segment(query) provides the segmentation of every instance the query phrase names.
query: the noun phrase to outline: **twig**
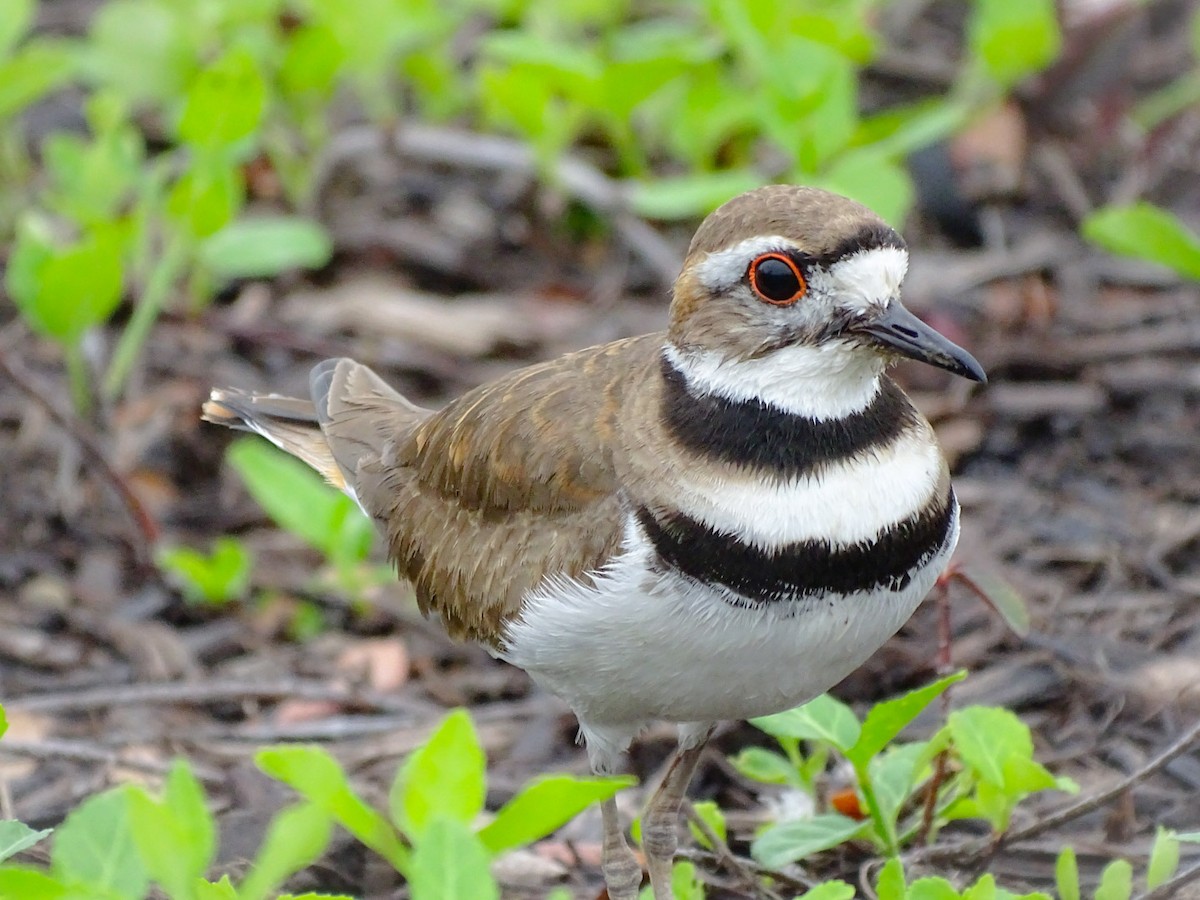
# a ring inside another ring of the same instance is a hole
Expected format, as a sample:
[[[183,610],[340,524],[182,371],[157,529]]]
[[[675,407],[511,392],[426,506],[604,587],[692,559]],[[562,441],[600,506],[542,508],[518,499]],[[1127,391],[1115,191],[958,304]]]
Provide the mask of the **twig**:
[[[938,620],[938,648],[937,673],[939,677],[945,677],[953,672],[951,610],[949,592],[950,581],[956,577],[958,569],[953,564],[938,579],[935,585]],[[933,774],[929,782],[923,804],[921,824],[916,841],[920,845],[926,845],[932,832],[939,791],[946,780],[948,751],[944,749],[935,757]],[[941,695],[940,702],[943,719],[949,714],[951,685]]]
[[[757,878],[769,878],[789,889],[804,892],[812,889],[817,883],[806,878],[764,866],[751,859],[741,859],[741,864]],[[676,852],[678,857],[712,868],[718,868],[724,865],[724,858],[715,852],[694,848],[682,848]]]
[[[1180,872],[1173,877],[1152,890],[1140,895],[1136,900],[1181,900],[1179,889],[1192,882],[1200,879],[1200,861]]]
[[[634,184],[611,178],[585,160],[567,153],[550,166],[550,175],[555,186],[599,212],[608,215],[628,248],[654,269],[667,285],[673,282],[679,271],[681,259],[677,249],[659,233],[631,211],[629,203]],[[540,170],[535,152],[528,144],[515,139],[435,126],[405,123],[391,135],[388,148],[404,157],[424,162],[485,171],[514,172],[536,177]],[[318,185],[323,183],[339,161],[365,153],[383,152],[388,138],[372,128],[357,128],[339,133],[333,140],[315,180]]]
[[[81,742],[62,740],[23,741],[6,738],[0,745],[0,754],[33,759],[40,762],[49,759],[62,759],[76,762],[101,763],[114,767],[118,766],[164,776],[170,771],[171,763],[150,760],[125,755],[117,751],[97,746],[92,742]],[[192,770],[198,779],[210,785],[223,785],[226,780],[222,772],[191,761]]]
[[[109,461],[98,439],[78,417],[63,412],[23,369],[7,358],[4,352],[0,350],[0,371],[20,390],[45,410],[52,420],[77,442],[118,495],[141,536],[141,541],[133,541],[132,546],[143,564],[152,565],[153,548],[159,539],[160,531],[158,524],[129,486],[124,478]]]
[[[1200,740],[1200,720],[1198,720],[1163,752],[1140,769],[1110,787],[1022,828],[1009,831],[1001,837],[1001,844],[1011,844],[1030,839],[1103,806],[1134,786],[1158,772]]]
[[[707,821],[701,817],[691,802],[685,799],[683,805],[685,815],[709,843],[723,866],[759,895],[776,900],[781,900],[779,895],[762,885],[754,870],[746,865],[744,861],[734,854],[724,839],[713,830]]]
[[[5,704],[9,709],[42,712],[57,712],[115,706],[163,703],[190,703],[197,704],[248,699],[274,700],[292,698],[327,701],[391,712],[418,714],[426,711],[419,703],[389,694],[334,685],[322,681],[292,679],[269,683],[246,681],[173,682],[106,686],[92,689],[42,693],[6,699]]]

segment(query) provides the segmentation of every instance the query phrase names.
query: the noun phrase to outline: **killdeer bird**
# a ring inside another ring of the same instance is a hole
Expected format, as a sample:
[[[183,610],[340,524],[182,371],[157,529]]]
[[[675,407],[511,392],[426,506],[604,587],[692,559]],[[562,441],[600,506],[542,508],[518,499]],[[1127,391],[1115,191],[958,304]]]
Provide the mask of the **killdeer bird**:
[[[974,358],[904,309],[899,296],[908,261],[905,241],[870,210],[843,197],[810,188],[771,185],[736,197],[711,214],[696,233],[673,291],[668,330],[580,351],[483,385],[436,412],[413,405],[366,367],[348,359],[328,359],[312,369],[309,400],[214,389],[203,416],[211,422],[258,433],[303,460],[356,500],[384,532],[399,572],[413,583],[422,611],[438,613],[452,635],[481,642],[567,702],[577,715],[593,770],[612,773],[634,736],[652,719],[679,723],[679,750],[643,816],[643,844],[655,898],[668,898],[679,806],[714,722],[775,713],[810,700],[854,670],[909,618],[947,564],[958,537],[958,506],[932,429],[885,370],[898,357],[914,358],[982,383],[986,376]],[[642,876],[610,800],[603,803],[604,874],[612,900],[636,898]]]

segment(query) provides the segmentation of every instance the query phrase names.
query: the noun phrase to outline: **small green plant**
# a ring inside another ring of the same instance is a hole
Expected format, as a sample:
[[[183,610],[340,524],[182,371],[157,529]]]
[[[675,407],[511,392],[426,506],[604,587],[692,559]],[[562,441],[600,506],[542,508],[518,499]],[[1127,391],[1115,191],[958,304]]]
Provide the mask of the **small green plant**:
[[[232,443],[227,452],[227,459],[246,485],[248,491],[277,525],[301,539],[324,556],[330,569],[332,586],[350,597],[359,597],[370,586],[391,581],[394,577],[390,569],[364,565],[375,540],[375,530],[369,519],[349,497],[325,483],[312,469],[262,440],[247,436]]]
[[[341,766],[323,748],[295,746],[262,750],[256,759],[263,771],[295,788],[302,798],[279,812],[269,823],[263,842],[244,878],[237,882],[227,875],[214,882],[205,878],[214,861],[218,835],[201,786],[184,760],[174,763],[160,796],[128,784],[87,798],[55,831],[48,869],[10,863],[0,866],[0,896],[39,900],[82,897],[110,900],[143,900],[152,884],[172,900],[266,900],[295,873],[314,863],[327,849],[335,823],[389,861],[405,877],[413,900],[486,900],[500,896],[488,866],[496,854],[543,838],[590,805],[631,784],[633,779],[549,776],[530,783],[482,825],[485,792],[485,758],[468,715],[462,710],[451,713],[400,769],[390,792],[389,815],[376,811],[354,790]],[[0,822],[0,862],[49,836],[15,822]],[[332,895],[306,894],[289,900],[323,897],[336,900]]]
[[[963,675],[959,673],[873,707],[861,723],[850,708],[826,694],[797,709],[751,721],[776,739],[783,753],[757,748],[747,748],[732,762],[745,776],[768,783],[784,784],[816,796],[816,782],[835,754],[851,765],[866,821],[835,811],[823,811],[809,818],[777,823],[763,830],[750,849],[756,860],[773,868],[851,840],[867,840],[891,857],[924,831],[925,809],[914,802],[921,786],[930,780],[933,760],[945,752],[959,769],[940,786],[929,825],[933,833],[947,822],[967,818],[984,818],[998,833],[1007,828],[1013,807],[1032,792],[1048,789],[1076,790],[1072,782],[1056,778],[1033,760],[1033,744],[1027,727],[1014,715],[1002,709],[972,707],[952,713],[946,726],[927,741],[894,743],[894,739],[923,709]]]
[[[249,590],[252,565],[252,556],[242,542],[230,537],[221,537],[214,542],[212,552],[208,554],[186,547],[171,547],[160,550],[156,556],[157,565],[172,577],[182,590],[185,598],[189,603],[213,606],[222,606],[245,598]]]
[[[605,169],[629,178],[627,200],[642,215],[673,219],[701,214],[736,192],[776,178],[815,184],[855,196],[895,223],[901,220],[913,194],[901,162],[906,154],[953,131],[1020,79],[1050,62],[1059,42],[1050,0],[974,0],[969,31],[970,60],[951,95],[866,114],[859,109],[858,75],[879,51],[867,0],[799,4],[778,0],[752,4],[711,0],[642,17],[625,4],[496,3],[489,0],[337,2],[330,0],[218,0],[195,5],[168,0],[114,0],[99,8],[85,39],[56,41],[29,36],[33,0],[0,0],[0,125],[0,165],[0,237],[16,236],[5,281],[8,292],[33,330],[62,344],[76,406],[88,410],[95,388],[109,402],[121,393],[156,319],[184,293],[197,310],[227,281],[322,266],[332,254],[329,239],[316,223],[296,215],[250,218],[244,213],[253,170],[275,173],[291,208],[309,204],[339,90],[357,99],[373,123],[389,128],[406,113],[506,130],[527,139],[549,174],[550,164],[573,145],[603,146]],[[86,88],[87,134],[53,133],[43,142],[41,178],[20,137],[18,115],[43,96],[72,82]],[[133,308],[100,379],[93,378],[83,347],[85,334],[106,322],[125,297]],[[460,59],[445,50],[467,32]]]

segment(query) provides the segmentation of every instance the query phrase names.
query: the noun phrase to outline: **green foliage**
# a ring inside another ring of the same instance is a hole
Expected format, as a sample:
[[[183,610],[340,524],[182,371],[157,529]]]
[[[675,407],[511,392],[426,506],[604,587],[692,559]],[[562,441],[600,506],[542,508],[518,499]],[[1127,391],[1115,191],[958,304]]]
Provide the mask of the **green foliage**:
[[[1055,788],[1073,793],[1079,789],[1067,779],[1057,779],[1033,759],[1033,742],[1028,727],[1008,710],[975,706],[952,712],[947,725],[952,746],[970,775],[971,794],[955,801],[944,813],[948,820],[959,818],[984,818],[997,831],[1007,830],[1012,812],[1018,802],[1033,792]]]
[[[310,803],[323,810],[360,841],[385,858],[409,880],[414,900],[443,897],[497,897],[497,890],[487,868],[492,855],[540,839],[558,828],[588,805],[607,798],[633,781],[626,778],[576,778],[560,775],[530,783],[498,811],[492,822],[477,829],[486,790],[485,758],[468,715],[460,709],[447,716],[422,748],[414,752],[397,773],[389,795],[390,819],[371,809],[354,791],[340,766],[325,750],[315,747],[287,747],[261,751],[256,762],[266,773],[290,785]],[[438,885],[444,883],[451,893],[438,893]]]
[[[732,761],[743,775],[773,784],[785,784],[816,796],[816,779],[826,769],[831,753],[840,755],[853,767],[857,791],[869,818],[864,822],[830,810],[805,819],[777,823],[766,828],[752,844],[752,855],[767,866],[779,866],[851,840],[868,840],[891,856],[920,832],[920,812],[911,811],[918,787],[928,778],[933,758],[945,752],[958,770],[941,785],[935,806],[934,831],[951,820],[966,818],[985,818],[998,833],[1007,828],[1014,806],[1031,793],[1046,789],[1077,790],[1069,780],[1058,779],[1033,760],[1033,744],[1028,728],[1014,714],[1002,709],[971,707],[952,713],[946,726],[926,742],[895,743],[898,734],[938,696],[964,675],[960,673],[874,706],[861,723],[848,707],[826,694],[799,708],[751,721],[778,741],[783,754],[759,748],[744,751]]]
[[[1200,279],[1200,237],[1193,233],[1173,214],[1147,203],[1137,203],[1127,206],[1111,206],[1100,209],[1087,218],[1083,224],[1083,234],[1089,240],[1115,254],[1134,257],[1169,267],[1187,278]]]
[[[172,577],[181,588],[187,601],[191,603],[217,606],[244,599],[249,589],[252,564],[251,554],[239,540],[222,536],[214,542],[212,552],[207,554],[185,547],[170,547],[159,550],[156,555],[157,565]]]
[[[199,249],[199,260],[207,272],[220,279],[268,277],[283,271],[298,268],[320,269],[332,256],[332,246],[326,231],[306,218],[277,216],[248,218],[233,221],[211,234]]]
[[[325,484],[311,468],[265,442],[254,438],[243,438],[233,443],[227,453],[227,459],[242,479],[250,493],[278,525],[298,537],[323,554],[341,576],[350,577],[368,555],[374,539],[374,530],[370,521],[347,496]]]
[[[1062,41],[1054,0],[974,0],[968,35],[969,49],[990,77],[1006,89],[1051,63],[1058,54]]]
[[[486,900],[500,897],[489,867],[495,854],[547,836],[587,806],[632,783],[631,778],[574,778],[562,775],[529,784],[498,812],[493,822],[478,829],[486,787],[484,755],[466,712],[451,713],[398,772],[392,794],[392,819],[373,809],[354,789],[341,766],[321,747],[290,746],[261,750],[256,759],[262,771],[294,788],[302,798],[273,816],[258,852],[239,884],[227,875],[214,882],[205,877],[215,858],[217,831],[202,788],[185,761],[174,763],[160,796],[139,787],[123,786],[92,796],[71,813],[56,831],[48,870],[12,864],[0,865],[0,897],[112,900],[143,900],[152,884],[171,900],[267,900],[294,874],[314,863],[327,851],[335,822],[391,863],[406,879],[413,900]],[[16,822],[0,822],[0,863],[48,836]],[[694,886],[689,894],[680,888],[679,898],[704,898],[693,869],[685,868],[676,881]],[[339,900],[329,895],[307,894],[303,898]]]

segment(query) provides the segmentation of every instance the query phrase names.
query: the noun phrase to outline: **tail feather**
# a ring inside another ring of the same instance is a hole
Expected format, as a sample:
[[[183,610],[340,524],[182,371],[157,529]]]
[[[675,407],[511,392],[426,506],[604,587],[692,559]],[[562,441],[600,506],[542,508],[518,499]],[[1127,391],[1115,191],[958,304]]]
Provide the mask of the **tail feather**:
[[[274,394],[259,394],[233,389],[214,389],[202,409],[202,419],[219,425],[260,435],[304,462],[362,506],[354,484],[362,460],[380,457],[388,443],[401,437],[428,415],[430,411],[417,407],[385,383],[373,370],[348,358],[334,358],[315,365],[310,376],[311,399],[300,399]]]
[[[235,389],[212,389],[209,400],[202,405],[202,418],[206,421],[233,429],[258,434],[282,450],[296,457],[318,472],[331,484],[354,498],[354,493],[337,461],[319,424],[315,408],[311,401],[274,394],[256,394]]]

